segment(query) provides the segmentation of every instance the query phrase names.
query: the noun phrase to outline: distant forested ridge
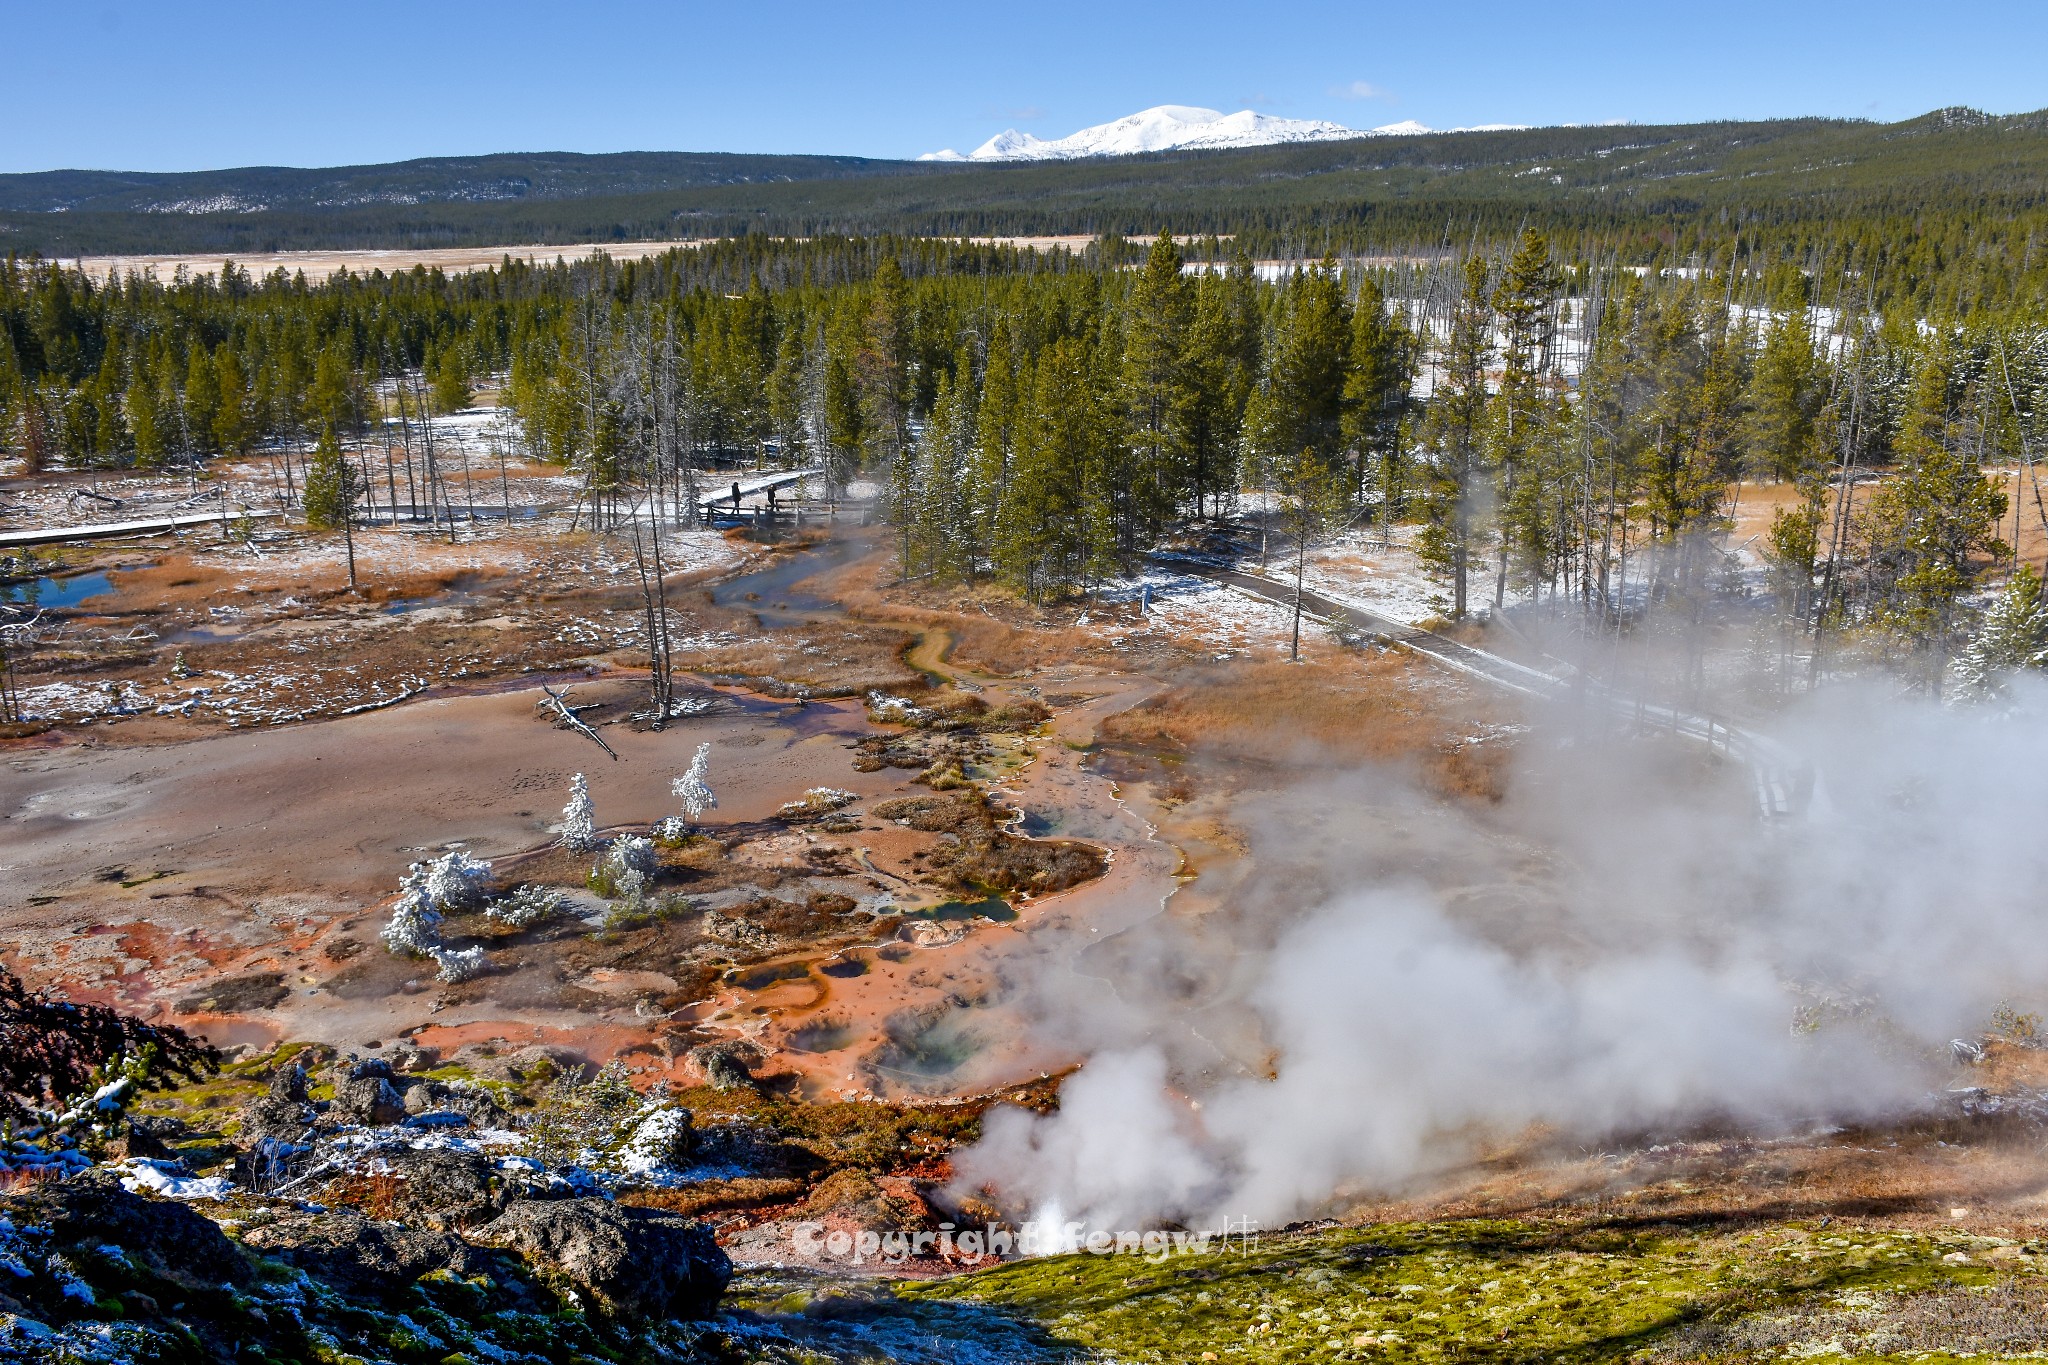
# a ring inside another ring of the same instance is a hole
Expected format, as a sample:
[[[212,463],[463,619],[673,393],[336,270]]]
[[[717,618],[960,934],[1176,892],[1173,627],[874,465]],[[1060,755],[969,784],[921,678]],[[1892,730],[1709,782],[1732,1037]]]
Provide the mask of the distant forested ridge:
[[[246,258],[281,249],[569,243],[724,236],[1123,234],[1226,234],[1255,256],[1311,256],[1498,245],[1530,225],[1578,257],[1611,253],[1630,263],[1695,256],[1734,235],[1799,255],[1821,242],[1866,241],[1866,254],[1927,238],[1945,254],[1972,252],[2028,263],[2048,221],[2048,115],[1993,117],[1953,108],[1895,125],[1817,119],[1461,133],[1053,163],[968,165],[815,157],[660,153],[500,155],[326,170],[267,168],[161,175],[67,171],[0,177],[0,248],[46,255],[220,252]]]

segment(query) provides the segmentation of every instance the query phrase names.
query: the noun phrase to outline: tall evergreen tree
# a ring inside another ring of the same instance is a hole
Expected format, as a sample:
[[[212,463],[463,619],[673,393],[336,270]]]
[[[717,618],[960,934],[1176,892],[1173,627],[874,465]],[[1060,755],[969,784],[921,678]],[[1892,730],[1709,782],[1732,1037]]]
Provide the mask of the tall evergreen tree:
[[[1183,258],[1171,235],[1163,229],[1153,243],[1132,290],[1124,320],[1122,394],[1130,448],[1135,456],[1122,491],[1130,507],[1124,520],[1124,547],[1127,552],[1155,539],[1197,482],[1185,456],[1192,396],[1189,390],[1188,342],[1193,315],[1193,289],[1183,271]]]
[[[1401,314],[1390,311],[1380,285],[1369,276],[1362,280],[1353,307],[1348,371],[1344,380],[1343,438],[1355,461],[1352,477],[1354,496],[1385,523],[1403,516],[1409,481],[1402,444],[1406,425],[1416,405],[1413,396],[1415,369],[1420,353],[1420,340]]]
[[[1453,619],[1464,619],[1469,607],[1469,580],[1476,521],[1485,512],[1485,450],[1490,406],[1486,378],[1493,351],[1491,339],[1493,319],[1486,261],[1474,256],[1464,264],[1464,290],[1455,308],[1424,431],[1428,458],[1423,500],[1425,525],[1417,546],[1422,558],[1451,578]]]

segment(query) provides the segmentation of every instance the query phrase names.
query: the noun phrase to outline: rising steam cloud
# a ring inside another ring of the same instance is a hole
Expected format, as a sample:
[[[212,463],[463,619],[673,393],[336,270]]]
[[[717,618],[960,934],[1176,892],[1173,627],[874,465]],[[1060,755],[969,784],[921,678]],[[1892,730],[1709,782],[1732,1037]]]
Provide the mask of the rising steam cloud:
[[[1237,890],[1228,932],[1163,916],[1097,951],[1079,979],[1038,983],[1043,1024],[1092,1054],[1049,1117],[1000,1108],[956,1164],[962,1187],[991,1186],[1008,1204],[1112,1229],[1250,1217],[1267,1225],[1316,1211],[1342,1192],[1396,1189],[1534,1127],[1580,1139],[1730,1120],[1763,1129],[1902,1111],[1948,1082],[1938,1059],[1948,1037],[1980,1029],[1998,1002],[2048,1003],[2048,698],[2029,691],[2013,711],[1968,710],[1842,691],[1789,716],[1779,738],[1812,762],[1819,783],[1809,811],[1791,822],[1759,819],[1740,770],[1703,773],[1698,753],[1679,744],[1588,739],[1552,717],[1524,739],[1504,809],[1478,816],[1424,801],[1386,773],[1310,778],[1261,798],[1251,828],[1254,863],[1272,872]]]

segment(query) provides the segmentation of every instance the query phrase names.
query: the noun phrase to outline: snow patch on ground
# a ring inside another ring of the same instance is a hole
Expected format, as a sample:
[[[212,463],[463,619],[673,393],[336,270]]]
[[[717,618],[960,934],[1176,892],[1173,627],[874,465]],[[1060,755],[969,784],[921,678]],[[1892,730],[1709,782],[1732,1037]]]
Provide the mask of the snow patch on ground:
[[[1396,527],[1384,543],[1379,529],[1357,529],[1314,549],[1308,554],[1303,583],[1311,590],[1347,605],[1383,616],[1403,624],[1414,625],[1443,614],[1447,604],[1447,589],[1419,560],[1413,548],[1415,527]],[[1292,581],[1291,566],[1274,566],[1273,576]]]
[[[1155,566],[1136,576],[1113,580],[1098,588],[1093,600],[1103,605],[1145,611],[1145,621],[1134,625],[1125,610],[1098,622],[1087,612],[1075,624],[1120,639],[1141,635],[1147,630],[1162,630],[1184,640],[1198,640],[1211,646],[1244,649],[1278,646],[1284,648],[1292,630],[1292,611],[1195,575]]]
[[[121,1174],[121,1183],[130,1192],[141,1193],[145,1192],[171,1199],[224,1199],[234,1192],[233,1182],[224,1177],[194,1177],[182,1172],[181,1163],[134,1158],[115,1167]]]

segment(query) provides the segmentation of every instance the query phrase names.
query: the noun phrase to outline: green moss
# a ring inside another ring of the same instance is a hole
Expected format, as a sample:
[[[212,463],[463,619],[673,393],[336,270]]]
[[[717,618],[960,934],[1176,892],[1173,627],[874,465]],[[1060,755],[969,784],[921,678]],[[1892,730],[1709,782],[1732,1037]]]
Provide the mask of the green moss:
[[[1017,1262],[958,1280],[899,1286],[905,1298],[960,1298],[1020,1312],[1076,1346],[1130,1361],[1279,1361],[1311,1358],[1425,1362],[1498,1360],[1601,1361],[1627,1359],[1704,1316],[1772,1312],[1852,1290],[1900,1292],[1990,1283],[2001,1276],[1986,1266],[1945,1262],[1942,1257],[1984,1245],[1960,1234],[1814,1230],[1790,1225],[1742,1234],[1671,1227],[1650,1230],[1578,1229],[1500,1222],[1452,1222],[1268,1237],[1249,1250],[1171,1257],[1155,1264],[1131,1255],[1074,1255]]]

